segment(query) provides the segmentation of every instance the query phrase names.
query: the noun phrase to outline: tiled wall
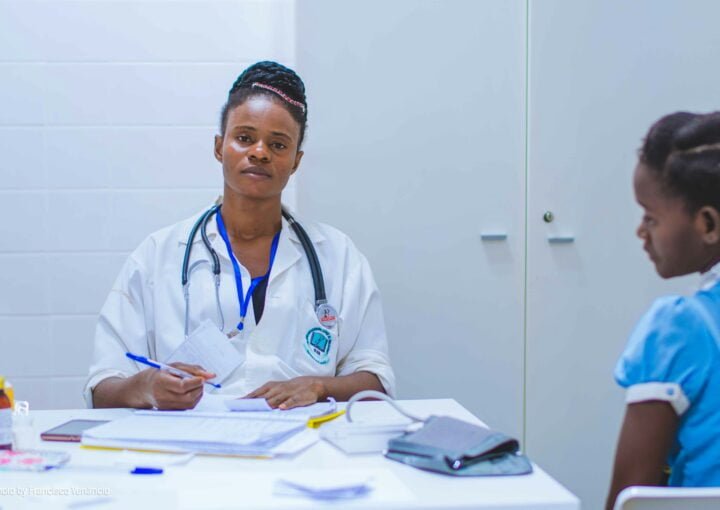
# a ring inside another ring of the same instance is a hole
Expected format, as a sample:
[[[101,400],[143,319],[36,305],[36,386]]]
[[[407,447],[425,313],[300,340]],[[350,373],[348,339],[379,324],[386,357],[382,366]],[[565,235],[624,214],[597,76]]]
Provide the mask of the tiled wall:
[[[212,156],[212,142],[222,101],[238,73],[254,60],[271,59],[294,65],[294,0],[198,0],[192,1],[148,0],[0,0],[0,372],[14,383],[18,398],[29,400],[34,408],[82,407],[81,390],[88,367],[97,314],[120,267],[130,251],[150,232],[190,215],[209,204],[221,190],[220,166]],[[292,183],[284,200],[292,206],[296,197]]]

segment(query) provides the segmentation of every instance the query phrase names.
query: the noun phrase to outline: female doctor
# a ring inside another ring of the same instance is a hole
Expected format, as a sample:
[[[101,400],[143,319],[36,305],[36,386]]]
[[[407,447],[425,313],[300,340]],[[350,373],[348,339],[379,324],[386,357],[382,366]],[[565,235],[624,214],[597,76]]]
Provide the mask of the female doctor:
[[[372,389],[392,394],[394,385],[379,294],[366,259],[343,233],[327,225],[296,221],[282,209],[281,194],[290,177],[300,166],[307,113],[304,84],[294,71],[274,62],[260,62],[246,69],[233,84],[221,115],[220,134],[215,137],[214,152],[223,169],[224,192],[221,204],[151,235],[127,259],[102,309],[97,326],[93,359],[84,393],[89,406],[176,409],[194,408],[206,390],[235,396],[264,397],[272,407],[287,408],[306,405],[331,397],[344,401],[359,390]],[[184,378],[135,362],[127,353],[167,363],[192,375]]]

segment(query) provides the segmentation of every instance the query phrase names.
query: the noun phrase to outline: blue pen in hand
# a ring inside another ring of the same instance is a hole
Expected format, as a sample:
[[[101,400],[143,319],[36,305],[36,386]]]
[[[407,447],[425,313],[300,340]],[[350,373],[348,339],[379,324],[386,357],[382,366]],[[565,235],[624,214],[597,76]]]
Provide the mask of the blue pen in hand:
[[[166,371],[171,374],[183,379],[195,377],[194,375],[170,365],[141,356],[136,355],[129,352],[125,352],[127,357],[135,361],[157,369]],[[216,388],[221,388],[220,384],[215,383],[205,380],[204,383]]]

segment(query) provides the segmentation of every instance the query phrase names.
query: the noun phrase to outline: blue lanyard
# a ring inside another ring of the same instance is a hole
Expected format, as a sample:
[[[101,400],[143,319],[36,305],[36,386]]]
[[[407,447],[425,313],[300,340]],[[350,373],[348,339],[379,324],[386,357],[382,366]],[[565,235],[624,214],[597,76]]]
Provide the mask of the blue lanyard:
[[[241,274],[239,264],[233,253],[232,248],[220,211],[216,214],[218,230],[225,243],[233,266],[240,309],[240,320],[237,326],[237,331],[242,331],[244,327],[244,320],[246,316],[249,303],[253,293],[258,284],[269,277],[274,261],[278,246],[280,231],[275,235],[272,242],[270,253],[269,266],[266,274],[252,279],[247,294],[243,297],[243,290]]]

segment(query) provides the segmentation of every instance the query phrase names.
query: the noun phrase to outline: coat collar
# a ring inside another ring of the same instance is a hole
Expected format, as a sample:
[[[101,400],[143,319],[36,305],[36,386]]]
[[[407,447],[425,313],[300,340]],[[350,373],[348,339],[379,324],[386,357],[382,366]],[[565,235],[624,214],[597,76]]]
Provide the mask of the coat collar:
[[[270,278],[273,279],[291,267],[305,256],[304,250],[301,243],[294,230],[283,216],[282,227],[278,247]],[[218,231],[216,219],[212,218],[208,223],[206,233],[211,245],[220,257],[230,263],[230,258],[223,240]],[[183,248],[187,246],[191,229],[204,210],[179,224],[177,231],[178,244]],[[314,245],[324,242],[326,238],[315,224],[302,222],[294,213],[290,211],[298,223],[302,225]],[[202,247],[202,239],[199,229],[193,241],[193,251]],[[203,257],[207,256],[206,252]]]
[[[700,286],[702,290],[707,290],[713,287],[720,279],[720,263],[718,263],[701,275],[701,279]]]

